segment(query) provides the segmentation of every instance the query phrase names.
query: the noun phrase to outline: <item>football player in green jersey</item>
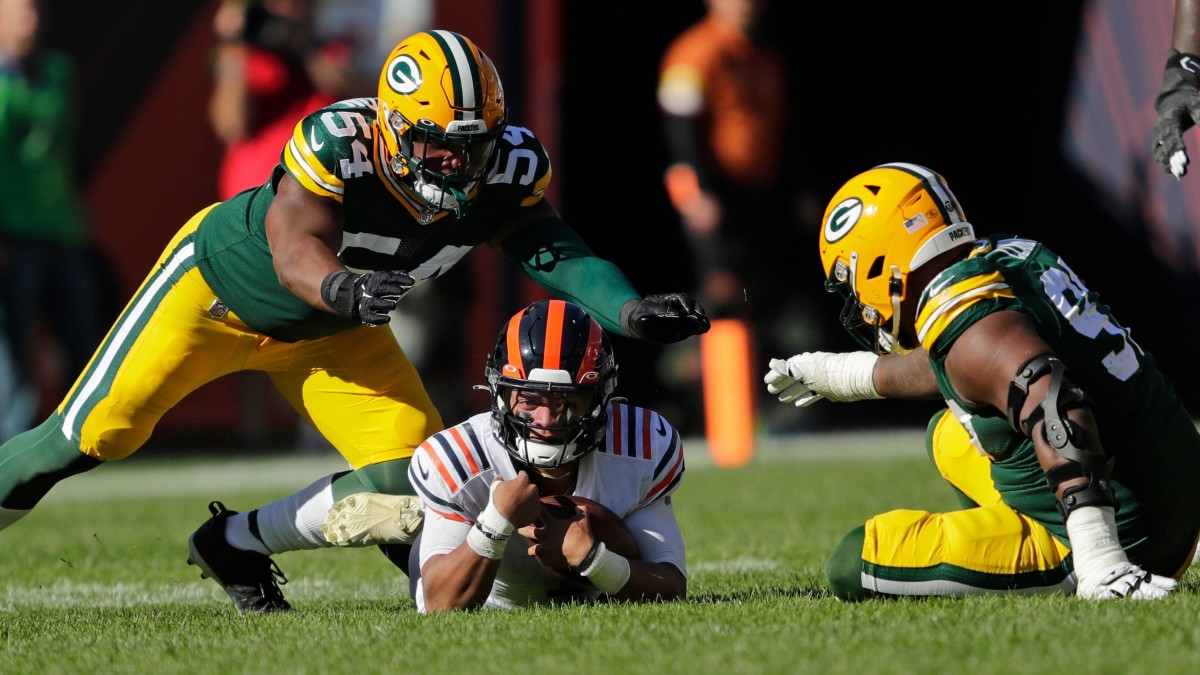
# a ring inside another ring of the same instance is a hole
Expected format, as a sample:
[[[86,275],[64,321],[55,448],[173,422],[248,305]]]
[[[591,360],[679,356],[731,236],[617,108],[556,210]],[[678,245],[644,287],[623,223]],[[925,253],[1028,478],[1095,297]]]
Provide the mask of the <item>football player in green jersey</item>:
[[[806,352],[787,359],[772,359],[765,379],[769,392],[802,407],[819,400],[850,401],[881,398],[944,399],[947,405],[927,425],[927,449],[938,470],[955,489],[964,509],[946,513],[899,509],[875,516],[844,538],[827,563],[828,584],[838,598],[1060,592],[1090,599],[1165,597],[1192,562],[1200,527],[1200,434],[1172,385],[1114,315],[1057,254],[1035,240],[1009,235],[977,236],[941,175],[915,164],[879,165],[849,180],[832,199],[825,213],[819,248],[828,289],[846,295],[843,324],[860,339],[865,351],[845,353]]]
[[[382,326],[405,292],[444,273],[479,243],[497,247],[552,296],[581,305],[608,330],[653,343],[670,343],[708,330],[704,308],[684,293],[641,296],[615,264],[598,258],[543,197],[552,173],[546,152],[530,130],[509,124],[501,80],[490,59],[471,40],[453,32],[431,29],[400,41],[382,68],[377,99],[348,99],[300,119],[278,165],[264,184],[200,211],[179,230],[61,404],[44,423],[0,446],[0,530],[26,515],[58,480],[129,455],[142,446],[163,414],[204,383],[237,370],[264,370],[295,409],[339,450],[351,467],[266,506],[238,514],[213,501],[212,516],[189,538],[189,560],[220,585],[243,613],[291,609],[278,586],[286,580],[269,555],[285,551],[335,546],[379,545],[402,567],[421,521],[406,470],[415,447],[443,426],[442,419],[390,329]],[[368,491],[398,496],[385,510],[353,496]]]

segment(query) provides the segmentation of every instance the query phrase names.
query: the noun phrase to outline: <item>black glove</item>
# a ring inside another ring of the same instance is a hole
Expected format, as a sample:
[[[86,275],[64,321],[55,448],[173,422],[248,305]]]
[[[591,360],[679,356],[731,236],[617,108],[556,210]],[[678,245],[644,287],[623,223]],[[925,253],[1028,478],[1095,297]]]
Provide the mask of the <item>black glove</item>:
[[[409,274],[399,271],[378,271],[367,273],[355,273],[345,270],[339,270],[329,274],[322,282],[321,294],[325,303],[339,315],[369,325],[380,325],[390,322],[389,312],[396,307],[400,298],[414,286],[414,280]]]
[[[1200,121],[1200,57],[1170,49],[1160,90],[1155,101],[1155,109],[1159,113],[1154,125],[1153,155],[1166,171],[1179,178],[1186,174],[1188,158],[1182,134]]]
[[[640,300],[631,299],[622,306],[620,313],[620,325],[625,334],[651,343],[664,344],[677,342],[693,335],[703,334],[709,330],[710,322],[701,304],[686,293],[651,294]]]

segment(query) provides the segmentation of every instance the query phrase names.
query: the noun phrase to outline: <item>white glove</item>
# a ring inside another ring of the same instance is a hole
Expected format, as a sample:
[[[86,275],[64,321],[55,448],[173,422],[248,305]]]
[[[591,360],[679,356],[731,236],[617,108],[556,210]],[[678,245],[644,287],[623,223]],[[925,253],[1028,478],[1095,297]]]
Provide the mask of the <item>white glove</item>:
[[[1102,600],[1125,598],[1139,600],[1163,599],[1178,587],[1178,582],[1170,578],[1152,574],[1130,562],[1118,539],[1113,507],[1078,507],[1070,513],[1067,523],[1067,530],[1071,545],[1078,585],[1075,594],[1083,599]]]
[[[872,375],[875,364],[879,357],[874,353],[862,351],[845,353],[805,352],[785,360],[772,358],[769,364],[770,369],[764,377],[768,392],[777,395],[781,402],[795,402],[795,407],[805,407],[823,398],[838,402],[845,402],[882,398],[874,388]]]
[[[1152,600],[1164,598],[1178,587],[1178,582],[1170,578],[1152,574],[1131,563],[1127,563],[1111,570],[1108,575],[1097,584],[1085,587],[1081,581],[1075,594],[1082,598],[1096,600],[1118,599],[1127,597],[1136,600]]]

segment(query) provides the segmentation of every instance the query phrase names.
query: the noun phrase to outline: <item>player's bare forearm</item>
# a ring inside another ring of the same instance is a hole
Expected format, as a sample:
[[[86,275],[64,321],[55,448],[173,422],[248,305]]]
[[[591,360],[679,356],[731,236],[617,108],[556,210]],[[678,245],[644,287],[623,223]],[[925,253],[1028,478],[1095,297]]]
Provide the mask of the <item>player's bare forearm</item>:
[[[459,609],[474,609],[482,606],[490,594],[501,560],[492,560],[478,555],[465,542],[454,551],[448,554],[431,558],[422,569],[422,582],[426,612],[432,612]]]
[[[275,198],[267,213],[265,227],[277,277],[283,287],[314,307],[327,311],[332,311],[321,297],[321,286],[327,274],[345,268],[335,254],[342,237],[342,217],[339,205],[310,193],[288,175],[280,180]]]
[[[883,397],[914,400],[941,398],[939,386],[926,352],[922,348],[903,354],[889,354],[881,356],[875,365],[872,376],[876,391]]]
[[[681,600],[687,597],[687,580],[680,570],[670,563],[654,563],[630,559],[630,577],[624,587],[612,597],[618,600],[640,602]]]
[[[1200,54],[1200,0],[1176,0],[1173,25],[1172,47],[1181,52],[1192,54]]]

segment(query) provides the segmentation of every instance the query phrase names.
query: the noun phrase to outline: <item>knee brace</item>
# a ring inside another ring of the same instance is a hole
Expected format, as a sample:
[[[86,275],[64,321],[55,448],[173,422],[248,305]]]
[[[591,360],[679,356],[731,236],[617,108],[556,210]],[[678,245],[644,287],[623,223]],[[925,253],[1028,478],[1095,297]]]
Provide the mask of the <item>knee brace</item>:
[[[1091,399],[1078,387],[1064,389],[1062,385],[1067,368],[1056,355],[1043,354],[1034,357],[1020,367],[1010,384],[1006,413],[1010,426],[1032,439],[1037,422],[1043,422],[1042,433],[1044,440],[1070,463],[1047,472],[1047,481],[1052,493],[1065,481],[1077,478],[1086,478],[1088,483],[1067,488],[1057,503],[1058,510],[1065,521],[1073,509],[1083,506],[1118,506],[1109,481],[1112,470],[1114,458],[1107,458],[1084,450],[1094,441],[1065,415],[1071,409],[1091,406]],[[1051,377],[1045,398],[1026,418],[1021,419],[1021,412],[1027,400],[1030,386],[1047,375]]]

